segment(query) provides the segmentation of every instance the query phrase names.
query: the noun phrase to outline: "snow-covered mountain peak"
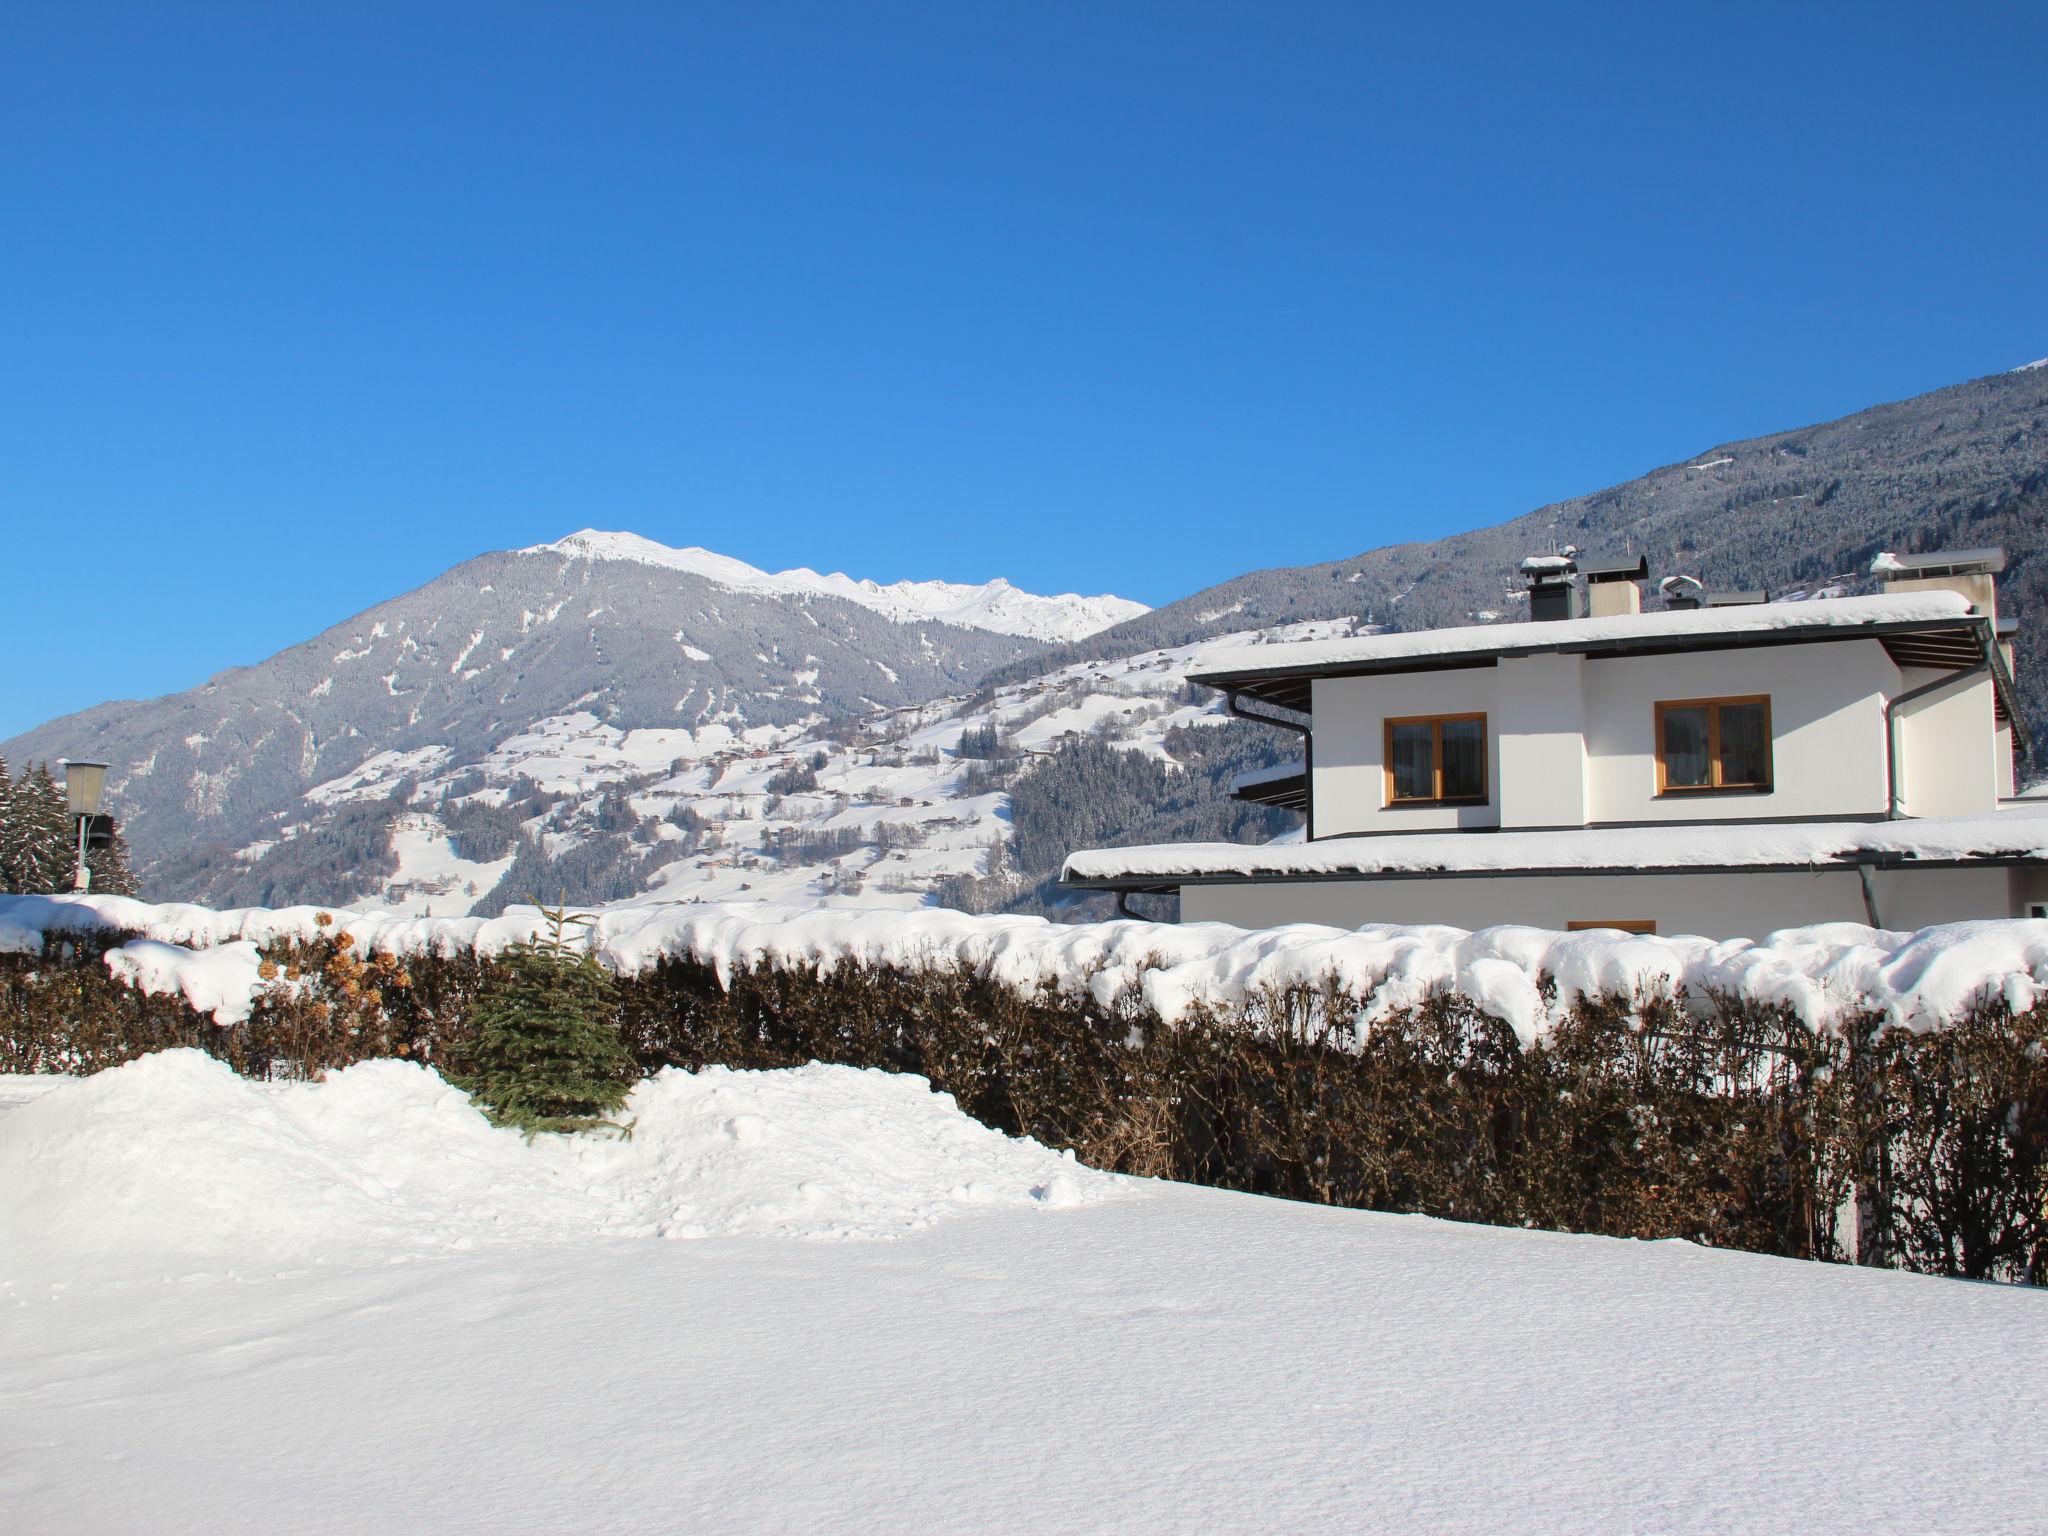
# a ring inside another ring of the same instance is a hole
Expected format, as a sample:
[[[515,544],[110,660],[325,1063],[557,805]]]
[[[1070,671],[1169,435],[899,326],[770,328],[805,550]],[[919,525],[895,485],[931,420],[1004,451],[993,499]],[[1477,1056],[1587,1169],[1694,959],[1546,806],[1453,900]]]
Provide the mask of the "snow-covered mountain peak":
[[[1074,641],[1149,611],[1144,605],[1112,595],[1042,595],[1024,592],[1002,577],[977,585],[931,580],[884,584],[839,573],[827,575],[802,567],[771,574],[735,558],[696,546],[674,548],[629,532],[585,529],[556,541],[518,551],[526,555],[550,554],[591,561],[624,561],[694,574],[738,591],[767,594],[830,596],[858,604],[899,623],[943,622],[986,631],[1053,641]]]

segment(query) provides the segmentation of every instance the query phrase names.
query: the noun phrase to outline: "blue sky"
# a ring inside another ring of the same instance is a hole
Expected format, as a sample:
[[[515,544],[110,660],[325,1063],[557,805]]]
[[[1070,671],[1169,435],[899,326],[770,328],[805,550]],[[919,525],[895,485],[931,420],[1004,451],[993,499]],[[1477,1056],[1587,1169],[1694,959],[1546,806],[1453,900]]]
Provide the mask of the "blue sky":
[[[741,5],[8,5],[0,17],[0,510],[11,567],[0,615],[0,736],[104,698],[164,693],[273,652],[482,550],[543,541],[587,524],[874,578],[1007,576],[1034,590],[1112,590],[1156,604],[1251,568],[1314,561],[1499,520],[1736,437],[1816,421],[2048,354],[2048,7],[1472,7],[781,4]]]

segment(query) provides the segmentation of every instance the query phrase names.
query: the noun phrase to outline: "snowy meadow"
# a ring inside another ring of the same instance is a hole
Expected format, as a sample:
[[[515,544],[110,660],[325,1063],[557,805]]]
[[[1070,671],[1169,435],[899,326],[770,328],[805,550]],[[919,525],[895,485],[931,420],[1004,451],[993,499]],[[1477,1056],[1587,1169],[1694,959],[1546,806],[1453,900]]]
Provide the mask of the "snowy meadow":
[[[2048,1389],[2026,1363],[2048,1348],[2042,1292],[1731,1253],[1327,1208],[1105,1174],[980,1126],[910,1077],[841,1068],[659,1074],[634,1093],[632,1142],[523,1141],[416,1065],[372,1061],[310,1083],[254,1084],[190,1049],[154,1055],[86,1079],[0,1078],[0,1496],[9,1528],[26,1531],[474,1532],[582,1528],[640,1531],[1562,1530],[2035,1529],[2048,1514],[2048,1476],[2034,1450]]]

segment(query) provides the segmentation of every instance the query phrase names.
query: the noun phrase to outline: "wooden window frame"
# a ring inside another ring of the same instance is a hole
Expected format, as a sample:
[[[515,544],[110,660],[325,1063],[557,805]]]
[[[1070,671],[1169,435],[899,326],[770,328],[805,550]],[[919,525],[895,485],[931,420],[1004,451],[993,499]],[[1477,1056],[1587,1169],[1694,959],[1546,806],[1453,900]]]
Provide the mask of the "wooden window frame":
[[[1658,701],[1655,706],[1655,740],[1656,790],[1657,796],[1678,796],[1764,794],[1774,791],[1775,759],[1770,695],[1766,694]],[[1762,705],[1763,714],[1764,762],[1765,777],[1759,782],[1729,784],[1721,781],[1720,712],[1724,706]],[[1674,785],[1669,782],[1666,754],[1665,719],[1669,710],[1706,708],[1708,719],[1708,763],[1711,783],[1700,785]]]
[[[1488,804],[1490,800],[1490,739],[1486,728],[1487,714],[1483,711],[1384,718],[1383,726],[1383,763],[1385,803],[1388,808],[1415,808]],[[1483,789],[1478,795],[1450,797],[1443,796],[1443,769],[1442,728],[1445,724],[1475,721],[1481,723],[1480,764]],[[1393,741],[1396,726],[1427,724],[1432,725],[1432,787],[1437,792],[1428,798],[1396,796]]]

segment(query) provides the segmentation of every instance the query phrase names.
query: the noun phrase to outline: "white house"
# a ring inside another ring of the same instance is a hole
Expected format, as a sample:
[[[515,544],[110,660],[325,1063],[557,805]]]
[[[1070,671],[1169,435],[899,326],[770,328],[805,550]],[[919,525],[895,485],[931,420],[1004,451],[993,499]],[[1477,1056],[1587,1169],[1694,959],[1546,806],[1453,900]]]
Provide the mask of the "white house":
[[[1182,918],[1260,927],[1290,922],[1608,927],[1733,937],[1839,919],[1907,929],[1959,918],[2027,915],[2048,898],[2048,807],[2014,801],[2015,755],[2026,748],[1995,604],[1999,550],[1879,558],[1880,595],[1771,602],[1754,593],[1699,600],[1696,584],[1667,581],[1664,611],[1642,612],[1643,562],[1588,564],[1553,556],[1526,561],[1532,619],[1521,622],[1207,652],[1191,680],[1225,691],[1232,712],[1300,733],[1301,761],[1238,781],[1238,797],[1304,811],[1304,839],[1258,847],[1206,843],[1075,852],[1062,877],[1072,887],[1136,894],[1178,892]]]

